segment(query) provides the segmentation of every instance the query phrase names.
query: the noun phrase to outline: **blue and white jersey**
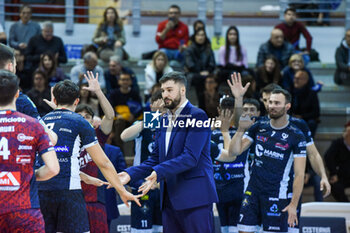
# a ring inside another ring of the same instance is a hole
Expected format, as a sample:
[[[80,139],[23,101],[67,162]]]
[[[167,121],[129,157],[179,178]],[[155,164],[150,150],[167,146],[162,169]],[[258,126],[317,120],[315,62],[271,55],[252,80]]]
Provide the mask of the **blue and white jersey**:
[[[275,128],[271,126],[270,121],[259,121],[252,125],[244,137],[255,143],[255,157],[250,180],[248,186],[248,190],[255,190],[262,193],[274,196],[278,195],[279,199],[286,199],[287,197],[288,183],[290,179],[291,171],[295,157],[306,157],[306,141],[304,135],[299,129],[289,122],[285,127],[279,128]]]
[[[41,121],[41,119],[41,118],[35,105],[28,96],[21,92],[20,91],[19,96],[16,101],[16,109],[17,111],[25,114]],[[43,122],[39,122],[41,123]]]
[[[235,161],[231,162],[221,162],[216,159],[221,153],[224,146],[223,135],[219,129],[212,130],[211,141],[211,147],[210,154],[212,159],[214,172],[214,178],[219,199],[220,202],[227,202],[235,199],[235,196],[241,196],[247,186],[250,177],[249,170],[248,156],[249,150],[247,150],[237,157]],[[236,128],[231,128],[229,131],[231,139],[236,132]]]
[[[98,141],[94,129],[91,124],[78,114],[66,109],[57,109],[44,116],[43,119],[49,129],[53,130],[57,134],[58,138],[57,144],[54,146],[60,166],[60,171],[58,175],[47,181],[39,182],[39,190],[72,190],[81,189],[80,177],[79,155],[81,150],[92,146],[98,144]]]

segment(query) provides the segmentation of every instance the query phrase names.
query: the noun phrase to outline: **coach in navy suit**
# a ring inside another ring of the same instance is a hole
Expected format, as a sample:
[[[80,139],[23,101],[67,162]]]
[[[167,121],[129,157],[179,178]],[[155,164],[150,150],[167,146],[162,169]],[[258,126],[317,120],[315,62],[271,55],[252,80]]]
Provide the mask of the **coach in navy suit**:
[[[139,190],[146,194],[155,182],[160,182],[161,188],[161,201],[164,233],[210,233],[214,232],[214,225],[212,208],[212,204],[218,201],[213,175],[213,169],[209,153],[210,151],[210,127],[199,125],[209,119],[204,111],[193,106],[186,98],[186,88],[187,82],[185,76],[179,72],[171,72],[164,75],[160,80],[164,105],[168,109],[167,113],[160,117],[161,124],[160,128],[156,133],[152,156],[140,165],[126,169],[126,171],[118,174],[123,183],[127,183],[131,180],[138,180],[146,177],[146,181]],[[175,122],[172,125],[170,121]]]

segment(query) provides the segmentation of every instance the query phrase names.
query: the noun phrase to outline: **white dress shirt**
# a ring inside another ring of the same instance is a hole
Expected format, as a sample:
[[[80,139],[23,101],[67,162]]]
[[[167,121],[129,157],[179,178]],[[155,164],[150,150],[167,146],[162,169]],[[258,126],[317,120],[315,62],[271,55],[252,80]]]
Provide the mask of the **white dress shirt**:
[[[168,112],[168,117],[169,125],[166,132],[165,143],[166,149],[165,147],[166,154],[167,156],[168,148],[172,131],[173,125],[170,121],[175,121],[177,117],[181,112],[188,102],[187,98],[186,101],[176,110],[174,115],[172,115],[172,113],[169,109]]]

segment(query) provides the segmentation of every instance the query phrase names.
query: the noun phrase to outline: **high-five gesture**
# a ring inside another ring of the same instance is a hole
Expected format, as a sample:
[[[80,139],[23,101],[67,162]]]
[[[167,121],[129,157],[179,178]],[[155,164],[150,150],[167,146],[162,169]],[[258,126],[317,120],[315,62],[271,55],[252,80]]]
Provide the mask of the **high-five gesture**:
[[[96,78],[94,75],[92,71],[87,71],[87,74],[84,74],[84,76],[85,80],[88,82],[88,87],[83,87],[83,89],[96,93],[96,92],[101,90],[101,88],[98,79],[98,73],[96,73]]]
[[[241,77],[240,73],[238,73],[234,72],[231,76],[231,80],[229,79],[228,78],[227,82],[235,99],[239,98],[243,98],[243,97],[250,85],[250,83],[247,83],[243,88],[242,84]]]

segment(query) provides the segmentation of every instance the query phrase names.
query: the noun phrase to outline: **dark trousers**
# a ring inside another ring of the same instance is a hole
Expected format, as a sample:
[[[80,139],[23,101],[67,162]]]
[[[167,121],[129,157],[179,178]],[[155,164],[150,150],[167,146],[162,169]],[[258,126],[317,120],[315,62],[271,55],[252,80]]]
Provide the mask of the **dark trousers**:
[[[349,179],[348,181],[339,180],[339,181],[331,185],[331,190],[333,197],[337,200],[335,201],[342,202],[349,202],[349,200],[346,194],[345,193],[345,188],[346,188],[350,187],[350,183]]]
[[[214,221],[212,208],[212,204],[184,210],[175,210],[172,205],[166,192],[164,198],[164,202],[162,214],[163,224],[163,232],[166,233],[215,233],[214,226]]]

